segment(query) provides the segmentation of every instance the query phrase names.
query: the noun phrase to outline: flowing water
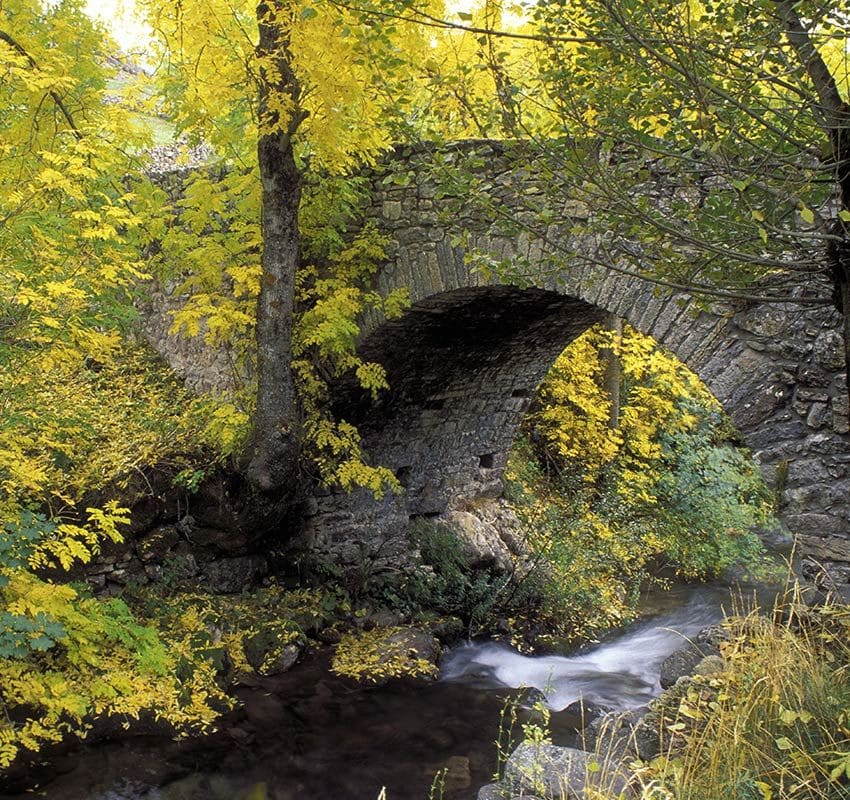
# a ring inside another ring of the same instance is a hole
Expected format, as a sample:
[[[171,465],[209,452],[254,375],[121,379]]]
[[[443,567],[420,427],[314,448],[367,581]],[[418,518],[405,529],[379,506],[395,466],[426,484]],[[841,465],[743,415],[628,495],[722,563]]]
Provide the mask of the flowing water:
[[[468,644],[454,649],[444,661],[441,678],[445,682],[458,682],[477,688],[534,688],[544,695],[546,704],[554,711],[560,711],[579,699],[617,709],[628,709],[643,706],[660,693],[659,674],[663,661],[702,629],[722,619],[722,605],[731,603],[730,590],[715,586],[681,587],[669,593],[668,599],[680,604],[671,611],[636,624],[609,641],[572,656],[525,656],[501,643]]]
[[[539,690],[552,710],[552,731],[555,744],[575,744],[577,718],[562,710],[578,698],[621,709],[642,706],[661,691],[657,676],[664,659],[702,628],[718,621],[733,602],[728,586],[682,586],[650,595],[644,608],[650,616],[608,640],[572,655],[525,656],[503,644],[489,642],[464,644],[447,653],[438,682],[396,681],[381,687],[360,687],[329,674],[329,653],[317,653],[277,680],[239,691],[244,707],[241,720],[215,737],[180,746],[155,738],[84,746],[45,771],[38,795],[52,800],[244,800],[374,800],[385,786],[388,800],[426,800],[436,771],[446,770],[443,792],[433,794],[446,800],[473,800],[480,785],[490,781],[495,770],[500,711],[520,686]]]

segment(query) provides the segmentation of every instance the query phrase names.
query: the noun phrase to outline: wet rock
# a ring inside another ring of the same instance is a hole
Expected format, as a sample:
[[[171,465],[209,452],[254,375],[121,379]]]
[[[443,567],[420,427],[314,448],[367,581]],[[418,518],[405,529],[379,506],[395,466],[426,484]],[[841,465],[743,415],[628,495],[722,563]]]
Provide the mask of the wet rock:
[[[462,620],[458,617],[451,616],[440,620],[432,626],[431,631],[443,644],[451,645],[458,641],[463,635],[466,629]]]
[[[532,688],[527,690],[522,702],[522,707],[528,709],[532,709],[536,706],[547,706],[547,698],[546,693],[536,688]]]
[[[581,727],[586,728],[597,719],[611,712],[614,709],[581,699],[570,704],[564,709],[565,713],[569,714],[578,718],[581,722]]]
[[[695,666],[707,656],[719,656],[720,652],[718,644],[707,641],[701,641],[697,640],[689,643],[672,653],[663,662],[659,678],[661,686],[665,689],[672,687],[680,677],[692,674]]]
[[[276,675],[288,671],[297,661],[301,651],[297,645],[291,643],[281,644],[278,631],[271,629],[266,629],[244,640],[244,650],[246,659],[252,668],[264,676]]]
[[[267,565],[265,559],[259,556],[244,556],[219,560],[208,563],[204,568],[203,573],[207,589],[213,593],[222,594],[228,594],[240,592],[254,585],[259,577],[267,571]]]
[[[525,798],[530,791],[546,800],[584,800],[588,788],[597,789],[613,797],[626,792],[630,776],[627,770],[615,760],[610,759],[600,762],[595,755],[582,750],[546,744],[523,743],[510,756],[505,767],[504,786]]]

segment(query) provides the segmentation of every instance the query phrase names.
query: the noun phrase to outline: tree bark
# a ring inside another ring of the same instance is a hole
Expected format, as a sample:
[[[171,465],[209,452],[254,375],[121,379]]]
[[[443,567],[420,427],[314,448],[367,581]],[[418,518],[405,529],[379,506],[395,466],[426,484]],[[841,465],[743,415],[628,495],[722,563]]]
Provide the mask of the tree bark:
[[[613,348],[600,348],[600,353],[604,366],[604,389],[609,397],[610,403],[609,427],[613,430],[619,428],[621,404],[622,362],[618,350],[622,337],[623,319],[614,314],[610,314],[605,323],[605,328],[612,334]]]
[[[291,366],[295,275],[299,258],[298,212],[301,194],[302,176],[293,152],[293,136],[305,115],[299,105],[300,87],[291,67],[288,15],[292,13],[289,4],[271,1],[257,5],[260,37],[257,52],[260,67],[258,160],[262,187],[262,276],[258,301],[256,327],[258,384],[252,455],[248,470],[248,479],[255,488],[266,494],[276,493],[282,500],[295,495],[301,435],[295,386]],[[290,101],[291,119],[281,119],[274,109],[282,106],[273,100],[282,94]]]
[[[828,249],[833,285],[833,302],[842,315],[843,348],[845,367],[845,378],[848,391],[848,403],[847,410],[850,414],[850,237],[848,237],[846,224],[839,220],[833,224],[833,233],[842,237],[840,241],[832,241]]]

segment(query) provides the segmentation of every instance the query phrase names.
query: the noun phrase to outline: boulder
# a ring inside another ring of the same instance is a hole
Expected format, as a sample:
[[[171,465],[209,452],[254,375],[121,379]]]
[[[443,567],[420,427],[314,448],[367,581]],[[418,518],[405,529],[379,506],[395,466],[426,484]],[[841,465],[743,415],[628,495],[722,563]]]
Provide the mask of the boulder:
[[[535,795],[524,793],[520,796],[515,794],[507,787],[501,783],[491,783],[480,788],[477,796],[477,800],[541,800]]]
[[[510,570],[512,563],[511,554],[507,546],[500,537],[495,527],[469,511],[451,511],[446,516],[446,521],[457,535],[462,553],[469,566],[474,569],[491,568],[504,572]]]
[[[426,660],[436,665],[441,655],[442,651],[439,641],[432,635],[418,628],[407,627],[389,635],[384,639],[383,644],[387,651],[387,660],[395,657],[400,650],[412,658]]]
[[[587,788],[592,788],[607,796],[616,797],[622,793],[627,793],[630,774],[616,759],[598,760],[594,754],[573,748],[526,742],[519,746],[507,760],[503,784],[516,795],[527,797],[529,792],[547,800],[585,800]]]
[[[362,620],[361,624],[364,630],[371,630],[377,627],[392,627],[400,624],[403,618],[402,613],[385,608],[380,608],[373,611]]]
[[[611,711],[598,716],[582,731],[582,745],[586,750],[594,752],[606,761],[628,757],[634,752],[634,730],[645,713],[645,708],[638,711]]]
[[[244,640],[243,646],[246,659],[252,668],[265,677],[284,673],[290,669],[297,661],[302,650],[294,643],[281,644],[278,631],[270,628],[262,631]]]
[[[450,616],[441,619],[431,626],[432,633],[444,644],[451,645],[457,642],[465,633],[466,627],[461,619],[455,616]]]
[[[481,519],[494,527],[499,537],[514,556],[523,557],[528,556],[529,552],[525,542],[526,536],[524,525],[510,505],[503,498],[491,499],[483,499],[476,505],[475,512]]]
[[[694,667],[692,674],[701,676],[708,677],[722,673],[725,668],[725,664],[722,658],[716,655],[711,655],[703,658]]]
[[[693,674],[694,669],[698,663],[708,656],[719,656],[720,652],[718,645],[705,641],[699,641],[698,639],[688,643],[668,656],[662,664],[659,678],[662,688],[667,689],[673,686],[680,677]]]
[[[564,710],[565,713],[578,718],[582,729],[586,728],[597,719],[611,712],[611,708],[580,699],[568,705]]]

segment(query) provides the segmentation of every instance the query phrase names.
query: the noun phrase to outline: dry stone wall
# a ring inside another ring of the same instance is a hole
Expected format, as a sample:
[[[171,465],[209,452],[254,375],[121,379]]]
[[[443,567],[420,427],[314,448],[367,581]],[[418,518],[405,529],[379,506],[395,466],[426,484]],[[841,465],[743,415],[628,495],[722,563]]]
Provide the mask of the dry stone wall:
[[[537,383],[563,348],[583,330],[613,312],[672,351],[704,380],[735,423],[780,497],[782,515],[810,560],[826,564],[837,582],[850,580],[850,443],[838,313],[830,308],[801,304],[698,307],[687,296],[662,294],[643,280],[595,267],[594,254],[610,244],[601,237],[574,238],[563,221],[589,212],[570,197],[570,185],[553,181],[551,169],[530,169],[527,152],[518,168],[509,148],[497,143],[471,142],[441,152],[401,151],[373,174],[373,203],[368,215],[392,240],[389,259],[375,280],[382,294],[408,286],[413,304],[402,319],[387,321],[376,315],[367,320],[360,352],[385,364],[392,388],[375,403],[341,390],[338,412],[360,424],[369,457],[394,469],[406,489],[404,495],[375,501],[365,494],[344,497],[332,493],[318,497],[302,541],[337,561],[397,557],[408,547],[402,532],[410,516],[443,514],[472,497],[498,495],[507,453]],[[462,160],[474,176],[476,203],[440,176]],[[538,207],[554,202],[553,224],[540,232],[518,223],[528,216],[529,197]],[[644,189],[661,205],[671,190],[662,175]],[[565,262],[562,252],[578,252],[586,257]],[[513,264],[518,279],[503,277]],[[486,267],[499,263],[502,278]]]
[[[508,450],[537,384],[564,346],[588,327],[613,312],[667,347],[703,379],[734,421],[779,496],[782,515],[812,565],[823,562],[840,584],[850,581],[850,442],[839,317],[833,309],[802,304],[699,307],[686,295],[666,295],[642,280],[596,266],[613,244],[603,235],[573,234],[572,225],[591,214],[554,167],[519,145],[483,141],[458,143],[435,151],[400,149],[371,173],[372,203],[365,216],[391,237],[390,255],[374,281],[383,294],[406,286],[413,304],[403,318],[388,321],[375,314],[365,320],[360,353],[387,366],[391,388],[374,403],[349,386],[337,386],[337,412],[360,425],[368,458],[393,468],[406,491],[377,500],[364,492],[347,495],[318,490],[297,544],[338,564],[397,561],[411,552],[404,532],[410,517],[445,515],[475,497],[498,497]],[[167,332],[175,297],[156,288],[145,314],[147,336],[195,388],[226,388],[233,375],[226,352],[206,352],[200,342],[177,341]],[[660,208],[681,192],[673,176],[648,166],[646,183],[638,189]],[[797,295],[803,300],[813,287],[801,285]]]

